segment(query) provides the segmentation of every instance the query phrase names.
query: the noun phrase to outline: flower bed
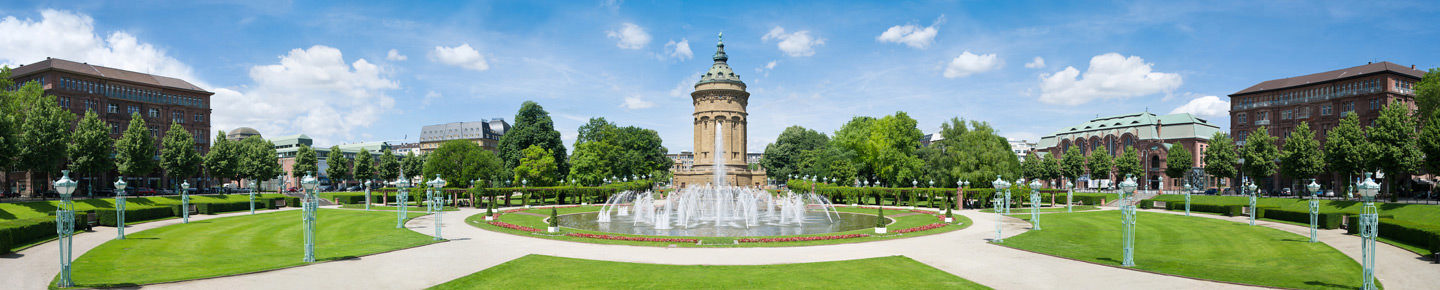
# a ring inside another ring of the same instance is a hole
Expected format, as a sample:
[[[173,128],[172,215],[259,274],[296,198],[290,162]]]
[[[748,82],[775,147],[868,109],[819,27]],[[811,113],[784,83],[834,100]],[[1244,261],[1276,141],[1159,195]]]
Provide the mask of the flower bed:
[[[530,210],[531,209],[523,208],[516,208],[518,209],[513,209],[502,211],[501,214],[507,213],[511,213],[525,211]]]
[[[944,223],[935,223],[927,225],[913,228],[905,229],[894,231],[894,233],[906,233],[922,231],[934,229],[946,226],[948,225]]]
[[[532,232],[536,232],[541,231],[538,229],[517,225],[496,221],[488,223],[492,225],[510,229],[525,231]]]
[[[736,240],[742,243],[756,243],[779,242],[813,241],[820,240],[832,240],[867,237],[871,236],[867,234],[846,234],[848,235],[824,236],[791,237],[779,238],[746,238]]]
[[[626,236],[614,236],[599,234],[575,233],[568,233],[564,236],[601,239],[630,241],[653,242],[672,242],[695,243],[700,241],[697,239],[667,238],[634,237]]]

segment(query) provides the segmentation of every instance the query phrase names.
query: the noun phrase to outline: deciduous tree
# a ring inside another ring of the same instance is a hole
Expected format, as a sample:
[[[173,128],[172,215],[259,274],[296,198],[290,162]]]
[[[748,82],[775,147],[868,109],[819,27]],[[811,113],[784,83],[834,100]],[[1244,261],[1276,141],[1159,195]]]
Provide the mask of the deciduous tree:
[[[153,136],[147,127],[142,116],[138,113],[132,113],[132,118],[126,130],[121,137],[115,144],[116,153],[115,158],[117,169],[123,176],[132,177],[145,177],[152,173],[156,166],[155,156],[156,152]]]
[[[350,171],[351,167],[349,158],[346,158],[338,145],[331,146],[327,155],[327,168],[325,173],[332,184],[336,185],[336,188],[341,188],[350,177],[351,173]]]
[[[466,140],[453,140],[442,143],[435,151],[428,154],[425,158],[423,173],[425,180],[431,179],[438,174],[442,178],[447,181],[447,186],[454,187],[470,187],[473,180],[489,180],[499,176],[501,162],[494,154],[474,143]]]
[[[1117,159],[1115,166],[1118,180],[1123,180],[1128,177],[1132,177],[1137,179],[1137,182],[1142,182],[1143,176],[1143,167],[1137,151],[1132,147],[1126,147],[1120,158]]]
[[[798,167],[800,163],[801,156],[804,151],[818,149],[826,146],[830,139],[822,133],[799,126],[792,126],[787,128],[778,136],[774,142],[766,146],[760,164],[766,169],[767,177],[772,180],[784,180],[795,174],[801,174]]]
[[[519,183],[524,179],[524,184],[531,186],[551,186],[556,184],[558,168],[553,156],[552,152],[538,145],[532,145],[524,150],[520,165],[514,169],[514,182]]]
[[[1359,123],[1357,115],[1352,113],[1342,118],[1337,126],[1331,129],[1326,135],[1326,143],[1324,147],[1326,162],[1332,170],[1342,175],[1338,188],[1345,192],[1350,192],[1346,189],[1352,185],[1351,178],[1366,169],[1366,158],[1368,143]]]
[[[1281,159],[1281,174],[1289,177],[1298,181],[1314,178],[1325,172],[1325,158],[1313,133],[1310,129],[1307,122],[1301,122],[1286,140]]]
[[[1076,180],[1080,176],[1085,174],[1085,162],[1086,158],[1080,150],[1075,147],[1071,147],[1061,158],[1061,175],[1065,180],[1070,181]],[[1051,185],[1052,188],[1060,188],[1065,182],[1062,181]],[[1103,154],[1098,152],[1094,152],[1091,154]]]
[[[375,168],[373,159],[368,150],[363,149],[358,153],[352,168],[353,175],[356,180],[367,181],[372,180],[375,176]]]
[[[523,150],[531,146],[539,146],[551,152],[558,170],[563,174],[569,171],[568,155],[559,132],[554,129],[553,121],[547,112],[538,104],[532,101],[525,101],[515,116],[515,125],[500,138],[498,148],[499,156],[504,162],[506,168],[513,168],[519,165],[520,161],[523,157]]]
[[[318,155],[316,151],[308,145],[301,144],[296,154],[295,162],[292,166],[291,174],[295,181],[301,181],[306,175],[312,175],[318,179]]]
[[[172,122],[171,128],[167,131],[162,143],[161,165],[168,177],[172,179],[172,186],[178,187],[178,182],[196,175],[202,160],[196,148],[193,137],[190,133],[177,123]]]
[[[1205,173],[1220,179],[1231,179],[1235,178],[1238,172],[1237,166],[1238,154],[1234,142],[1228,135],[1221,132],[1216,132],[1211,137],[1208,143],[1203,160],[1205,164]]]
[[[1368,152],[1370,167],[1381,170],[1388,177],[1383,179],[1392,201],[1397,199],[1394,188],[1396,180],[1405,180],[1408,175],[1415,172],[1421,159],[1421,154],[1415,140],[1416,133],[1416,123],[1411,116],[1407,104],[1396,102],[1388,105],[1381,111],[1379,116],[1368,130],[1371,145]]]
[[[1088,159],[1087,166],[1090,171],[1091,179],[1110,179],[1110,174],[1114,165],[1114,160],[1109,152],[1097,151],[1091,154]]]
[[[69,144],[68,153],[70,157],[70,168],[93,178],[99,173],[109,171],[115,164],[111,157],[114,150],[114,141],[109,135],[109,128],[98,116],[94,111],[87,110],[85,116],[76,127],[72,134],[72,140]],[[93,190],[95,182],[86,182],[88,195],[93,196]],[[6,126],[0,123],[0,127]]]
[[[1171,178],[1183,178],[1184,174],[1193,168],[1193,160],[1189,150],[1180,143],[1175,143],[1167,150],[1165,174]]]
[[[1275,143],[1275,138],[1270,135],[1267,126],[1261,126],[1250,133],[1241,151],[1241,155],[1245,161],[1242,165],[1241,168],[1245,175],[1255,180],[1256,185],[1260,187],[1262,191],[1267,188],[1259,182],[1264,178],[1268,178],[1276,173],[1278,168],[1276,161],[1280,156],[1280,152]]]

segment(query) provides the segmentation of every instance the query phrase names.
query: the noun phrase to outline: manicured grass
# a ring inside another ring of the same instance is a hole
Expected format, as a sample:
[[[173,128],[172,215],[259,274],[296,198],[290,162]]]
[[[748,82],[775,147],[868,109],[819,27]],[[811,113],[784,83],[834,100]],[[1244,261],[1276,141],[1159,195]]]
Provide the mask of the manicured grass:
[[[766,238],[820,236],[833,236],[851,234],[874,234],[873,227],[849,231],[819,234],[787,236],[714,237],[685,237],[651,236],[621,234],[566,228],[561,228],[561,235],[545,233],[535,233],[498,227],[485,222],[483,213],[467,217],[466,224],[489,230],[531,237],[601,244],[615,244],[664,247],[668,246],[687,247],[776,247],[821,245],[863,242],[937,234],[966,228],[974,223],[963,215],[953,215],[955,220],[954,225],[918,232],[845,239],[766,243],[733,243],[737,238]],[[886,209],[885,216],[894,220],[887,228],[892,232],[898,230],[923,226],[943,222],[933,215],[916,213],[910,210]],[[502,214],[497,221],[543,230],[549,225],[543,221],[550,213],[550,208],[534,208],[523,212],[545,215],[539,216],[520,214]],[[564,233],[583,233],[619,236],[667,238],[694,238],[702,240],[703,246],[689,243],[625,241],[562,236]],[[559,215],[597,211],[601,208],[597,206],[583,206],[579,207],[563,207],[558,209]],[[836,211],[869,214],[875,214],[875,209],[836,207]]]
[[[1399,203],[1386,203],[1376,202],[1377,206],[1381,215],[1393,215],[1394,219],[1419,223],[1440,223],[1440,205],[1409,204]],[[1262,197],[1257,199],[1257,207],[1276,207],[1287,210],[1304,212],[1309,210],[1309,204],[1307,199],[1286,198],[1270,198]],[[1355,201],[1331,200],[1320,200],[1320,212],[1335,212],[1353,214],[1358,214],[1363,206],[1363,202]],[[1199,204],[1248,205],[1248,198],[1241,196],[1222,196],[1192,195],[1192,203]],[[1154,197],[1152,200],[1183,203],[1184,195],[1167,194]]]
[[[792,264],[742,266],[668,265],[600,261],[537,255],[528,255],[473,274],[435,286],[429,289],[842,289],[867,287],[878,287],[894,289],[991,289],[902,256],[897,256],[841,261]]]
[[[1309,243],[1307,237],[1275,229],[1200,217],[1188,217],[1169,214],[1138,212],[1137,216],[1135,246],[1135,269],[1206,279],[1285,288],[1322,289],[1356,289],[1359,285],[1360,264],[1324,243]],[[1096,263],[1118,266],[1122,259],[1120,215],[1117,211],[1093,212],[1045,215],[1045,230],[1031,231],[1006,239],[1001,245]]]
[[[112,240],[80,256],[73,264],[73,279],[77,285],[94,287],[150,284],[245,273],[303,265],[303,235],[299,210],[277,212],[195,221],[127,234],[127,240]],[[432,243],[432,237],[409,230],[395,228],[394,213],[321,209],[317,215],[317,232],[316,255],[317,261],[341,259],[418,246]],[[411,218],[424,214],[410,213]]]
[[[1100,209],[1096,206],[1080,205],[1075,205],[1072,210],[1075,212],[1097,210]],[[1059,207],[1047,208],[1041,208],[1040,211],[1042,213],[1067,212],[1063,205]],[[1020,208],[1011,208],[1011,215],[1022,214],[1029,214],[1031,210],[1029,207],[1024,207]],[[993,213],[994,209],[985,209],[980,212]]]
[[[16,203],[0,203],[0,221],[53,216],[60,202],[59,200]],[[131,197],[126,198],[127,206],[157,206],[177,204],[181,204],[181,198],[177,196],[153,197]],[[248,194],[230,194],[228,195],[191,195],[191,203],[220,202],[245,201],[249,200]],[[114,208],[115,204],[114,198],[107,198],[103,199],[90,199],[74,201],[76,211],[92,211],[98,208]],[[257,194],[257,198],[262,197],[282,197],[278,194]]]
[[[394,206],[384,206],[372,205],[370,210],[385,211],[396,211],[398,207]],[[361,204],[346,204],[341,206],[341,208],[350,209],[365,209],[365,205]],[[423,213],[427,210],[426,207],[407,206],[408,212],[412,213],[418,211]],[[458,211],[458,208],[446,206],[443,211]]]

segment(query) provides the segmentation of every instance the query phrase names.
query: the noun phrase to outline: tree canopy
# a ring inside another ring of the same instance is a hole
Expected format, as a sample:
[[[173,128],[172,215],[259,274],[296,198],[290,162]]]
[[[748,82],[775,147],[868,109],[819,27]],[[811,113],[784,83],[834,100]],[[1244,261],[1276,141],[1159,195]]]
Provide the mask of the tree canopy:
[[[28,113],[22,115],[23,119],[20,128],[19,164],[22,169],[43,173],[47,175],[59,172],[60,166],[67,157],[68,142],[70,142],[71,121],[76,117],[72,113],[58,105],[53,96],[37,97],[28,109]],[[38,86],[31,82],[11,94],[39,96]]]
[[[205,168],[211,176],[223,179],[235,179],[240,177],[241,158],[244,152],[238,143],[228,140],[224,131],[218,131],[210,149],[205,156],[203,164]]]
[[[449,187],[470,187],[473,180],[490,180],[499,176],[501,161],[491,152],[468,140],[452,140],[443,143],[434,151],[426,155],[424,163],[423,176],[427,180],[437,175],[446,180]],[[407,159],[417,160],[420,158],[408,158]]]
[[[522,151],[523,155],[519,166],[515,167],[514,172],[514,178],[515,182],[525,185],[532,186],[552,186],[557,184],[558,170],[553,153],[546,149],[537,145],[533,145]]]
[[[499,141],[498,154],[503,161],[506,168],[515,168],[523,157],[523,150],[531,146],[539,146],[551,152],[557,168],[561,174],[569,173],[568,155],[559,132],[555,130],[553,122],[547,111],[537,103],[530,101],[525,101],[515,116],[515,125],[503,135]]]
[[[828,137],[822,133],[799,126],[792,126],[787,128],[778,136],[774,142],[766,146],[760,163],[766,170],[767,177],[772,180],[786,180],[790,175],[800,174],[800,163],[805,151],[825,148],[830,141]]]
[[[72,140],[69,144],[68,153],[70,157],[70,168],[80,173],[84,173],[93,177],[100,173],[110,171],[116,163],[110,158],[114,150],[114,141],[109,135],[109,128],[98,116],[94,111],[87,110],[85,116],[76,127],[72,134]],[[93,186],[94,182],[90,182],[89,193],[93,196]]]
[[[1269,177],[1275,174],[1278,168],[1276,161],[1280,156],[1280,152],[1275,143],[1275,138],[1270,135],[1267,126],[1262,126],[1253,130],[1247,138],[1245,144],[1242,149],[1241,155],[1245,160],[1241,167],[1245,175],[1256,181],[1257,186],[1260,179]]]
[[[1075,180],[1080,176],[1085,174],[1085,163],[1086,158],[1080,150],[1076,147],[1072,147],[1062,156],[1061,163],[1061,176],[1068,180]],[[1063,182],[1051,186],[1057,188],[1064,184]],[[1091,154],[1104,154],[1096,152]]]
[[[1410,173],[1415,172],[1421,160],[1421,153],[1415,139],[1417,124],[1411,116],[1407,104],[1396,102],[1386,105],[1372,126],[1368,129],[1370,144],[1368,152],[1370,168],[1378,169],[1392,178],[1385,178],[1384,181],[1387,185],[1387,192],[1393,193],[1393,182]],[[1396,197],[1392,194],[1392,201]]]
[[[1088,158],[1087,167],[1090,172],[1091,179],[1110,179],[1110,174],[1114,165],[1114,160],[1108,152],[1097,152],[1092,153]]]
[[[1206,166],[1204,171],[1208,174],[1220,178],[1235,178],[1238,172],[1236,166],[1238,159],[1238,152],[1235,147],[1234,142],[1228,135],[1221,132],[1215,132],[1209,140],[1203,159]]]
[[[333,184],[343,184],[344,181],[349,179],[351,175],[350,169],[351,169],[349,157],[347,159],[338,145],[331,146],[327,155],[327,167],[325,173]]]
[[[1337,126],[1331,129],[1326,135],[1326,143],[1324,147],[1324,154],[1326,162],[1333,171],[1343,174],[1344,178],[1339,184],[1340,189],[1344,189],[1350,185],[1350,178],[1366,169],[1366,154],[1368,144],[1364,133],[1361,128],[1357,115],[1352,113],[1342,118]]]
[[[132,114],[132,118],[127,129],[115,144],[117,169],[122,175],[134,177],[145,176],[153,172],[156,165],[154,158],[156,154],[155,142],[141,115],[137,112]]]
[[[195,176],[199,171],[202,160],[196,148],[193,136],[177,123],[173,122],[169,130],[168,129],[162,142],[161,161],[161,166],[165,171],[167,176],[173,179],[185,179]]]
[[[237,154],[238,168],[235,173],[237,177],[250,179],[254,181],[272,179],[284,173],[279,163],[277,151],[273,143],[258,136],[250,136],[238,143],[230,142]],[[315,154],[313,150],[309,150],[309,158],[313,167]],[[300,168],[298,161],[295,168]],[[307,151],[310,147],[304,147]]]
[[[398,179],[401,165],[396,155],[390,151],[385,151],[380,155],[377,167],[377,178],[387,181]]]
[[[364,180],[366,181],[374,179],[376,175],[375,170],[375,164],[372,156],[368,150],[362,149],[357,155],[351,171],[356,180]]]
[[[1417,107],[1416,114],[1421,122],[1428,123],[1428,119],[1435,114],[1440,105],[1440,68],[1430,68],[1422,77],[1420,82],[1415,85],[1415,103]]]
[[[605,178],[614,176],[635,177],[646,175],[659,176],[663,175],[673,162],[665,155],[668,150],[663,146],[663,142],[657,131],[631,126],[618,126],[601,118],[592,118],[588,123],[580,128],[582,138],[577,138],[577,144],[574,153],[570,158],[570,171],[567,175],[584,184],[597,185]],[[525,174],[516,168],[513,174]],[[562,181],[561,177],[551,177],[557,182]]]
[[[1122,180],[1131,177],[1136,178],[1138,183],[1143,177],[1143,167],[1137,151],[1136,151],[1134,147],[1126,147],[1120,158],[1117,159],[1115,165],[1117,177]]]
[[[1307,122],[1302,121],[1285,141],[1281,159],[1281,174],[1297,180],[1315,178],[1321,174],[1325,173],[1325,158],[1313,133],[1310,129]]]
[[[1165,174],[1171,178],[1179,178],[1184,177],[1184,174],[1193,168],[1193,160],[1189,150],[1180,143],[1176,143],[1167,150]]]
[[[316,151],[308,145],[301,144],[297,151],[294,165],[292,167],[291,176],[297,181],[308,175],[315,175],[318,180],[318,156]]]

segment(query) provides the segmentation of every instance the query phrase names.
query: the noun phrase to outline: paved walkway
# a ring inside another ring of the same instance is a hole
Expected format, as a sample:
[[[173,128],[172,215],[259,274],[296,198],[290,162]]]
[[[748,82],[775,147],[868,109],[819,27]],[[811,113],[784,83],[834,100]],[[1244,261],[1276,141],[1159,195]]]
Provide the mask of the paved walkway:
[[[968,217],[977,223],[966,229],[921,237],[872,242],[821,246],[766,248],[671,248],[592,244],[532,238],[488,231],[462,224],[467,216],[484,213],[484,209],[462,209],[444,214],[444,237],[452,240],[447,242],[349,260],[328,262],[283,270],[219,278],[143,286],[147,289],[421,289],[449,281],[530,254],[537,254],[598,260],[679,265],[755,265],[831,261],[903,255],[961,277],[998,289],[1113,289],[1118,284],[1133,289],[1245,289],[1249,287],[1140,272],[1046,256],[989,244],[998,215],[968,210],[954,212]],[[43,289],[59,268],[55,245],[51,242],[0,260],[0,280],[14,289]],[[1400,262],[1417,256],[1389,245],[1380,246],[1379,275],[1390,289],[1426,289],[1437,272],[1435,265]],[[77,255],[113,237],[114,228],[99,228],[98,232],[76,235]],[[1347,253],[1358,253],[1359,238],[1343,236],[1343,232],[1327,231],[1322,240]],[[407,228],[423,234],[433,234],[433,216],[425,216],[408,221]],[[1030,227],[1024,220],[1005,217],[1003,226],[1007,237],[1022,233]],[[168,220],[130,227],[131,232],[177,223]],[[1425,275],[1411,274],[1402,268],[1425,271]],[[1279,228],[1291,227],[1308,230],[1298,226],[1274,224]]]

